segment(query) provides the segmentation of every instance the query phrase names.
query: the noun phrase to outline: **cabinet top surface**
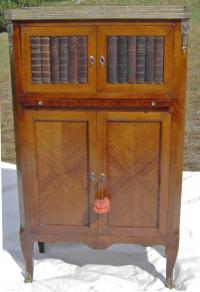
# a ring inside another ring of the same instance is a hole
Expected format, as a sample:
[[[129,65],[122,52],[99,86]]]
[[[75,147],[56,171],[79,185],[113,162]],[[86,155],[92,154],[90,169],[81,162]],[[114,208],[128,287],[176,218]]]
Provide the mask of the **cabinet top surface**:
[[[38,7],[28,8],[14,9],[6,10],[4,14],[7,20],[63,20],[74,19],[78,20],[85,19],[185,19],[190,18],[191,14],[188,8],[184,6],[89,6],[77,5],[75,6],[70,6],[48,7]]]

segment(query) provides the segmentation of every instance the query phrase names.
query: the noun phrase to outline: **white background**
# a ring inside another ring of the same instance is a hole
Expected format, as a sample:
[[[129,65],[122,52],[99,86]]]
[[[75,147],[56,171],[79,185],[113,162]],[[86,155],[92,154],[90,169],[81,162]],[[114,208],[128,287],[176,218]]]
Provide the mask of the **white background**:
[[[20,248],[18,232],[19,228],[19,215],[15,166],[10,164],[2,163],[3,185],[3,244],[4,250],[0,257],[0,292],[30,291],[43,292],[53,291],[58,292],[62,291],[73,292],[115,292],[122,291],[126,292],[141,291],[170,291],[164,286],[166,260],[164,256],[164,248],[160,246],[150,247],[145,248],[139,245],[127,245],[119,244],[113,245],[106,249],[101,251],[93,250],[83,244],[77,243],[63,243],[51,245],[47,244],[45,254],[39,254],[37,246],[35,244],[34,267],[34,282],[31,284],[23,284],[24,274],[24,267],[23,260]],[[178,256],[174,271],[176,290],[183,291],[183,290],[200,291],[200,181],[200,172],[185,172],[183,178],[180,244]]]

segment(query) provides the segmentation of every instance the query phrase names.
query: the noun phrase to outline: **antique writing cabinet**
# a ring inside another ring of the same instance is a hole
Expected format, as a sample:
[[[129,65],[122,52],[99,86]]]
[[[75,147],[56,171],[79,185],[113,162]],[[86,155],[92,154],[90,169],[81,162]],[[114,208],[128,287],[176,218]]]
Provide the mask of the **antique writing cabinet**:
[[[62,241],[83,242],[94,248],[102,249],[113,243],[139,243],[145,245],[162,244],[166,249],[166,279],[169,287],[172,283],[172,271],[177,255],[179,239],[179,222],[182,174],[187,48],[188,25],[190,14],[185,7],[99,6],[71,6],[56,8],[33,8],[6,11],[10,41],[14,114],[21,223],[20,230],[21,244],[27,268],[26,281],[32,281],[33,273],[33,241],[39,242],[40,251],[44,252],[44,243]],[[103,214],[96,214],[93,209],[93,203],[102,189],[107,192],[110,203],[110,212]]]

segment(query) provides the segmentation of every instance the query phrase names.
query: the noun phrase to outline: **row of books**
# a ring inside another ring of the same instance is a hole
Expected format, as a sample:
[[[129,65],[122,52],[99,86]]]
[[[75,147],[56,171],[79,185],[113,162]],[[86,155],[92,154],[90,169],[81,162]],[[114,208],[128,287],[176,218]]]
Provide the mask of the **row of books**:
[[[87,83],[87,36],[65,36],[59,37],[55,36],[51,37],[45,36],[33,36],[30,38],[31,50],[32,74],[32,82],[35,83]]]
[[[164,51],[164,36],[108,36],[107,39],[108,68],[107,75],[108,83],[163,83]]]

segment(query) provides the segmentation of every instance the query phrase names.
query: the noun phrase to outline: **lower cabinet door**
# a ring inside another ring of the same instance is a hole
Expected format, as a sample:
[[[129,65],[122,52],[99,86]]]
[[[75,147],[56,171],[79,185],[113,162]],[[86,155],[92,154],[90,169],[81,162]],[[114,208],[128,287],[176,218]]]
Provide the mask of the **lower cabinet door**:
[[[96,148],[96,113],[77,111],[42,111],[27,111],[25,114],[26,127],[27,171],[23,176],[26,186],[26,195],[30,210],[31,227],[33,232],[56,234],[80,235],[97,234],[98,230],[98,223],[96,214],[92,211],[92,207],[96,190],[96,183],[93,172],[97,173]]]
[[[99,216],[99,233],[116,236],[161,236],[166,234],[167,224],[168,194],[170,142],[171,114],[166,112],[150,112],[146,113],[136,112],[98,112],[98,143],[101,147],[99,152],[100,170],[99,177],[102,173],[107,176],[99,186],[100,189],[107,189],[110,198],[111,208],[108,214]]]

